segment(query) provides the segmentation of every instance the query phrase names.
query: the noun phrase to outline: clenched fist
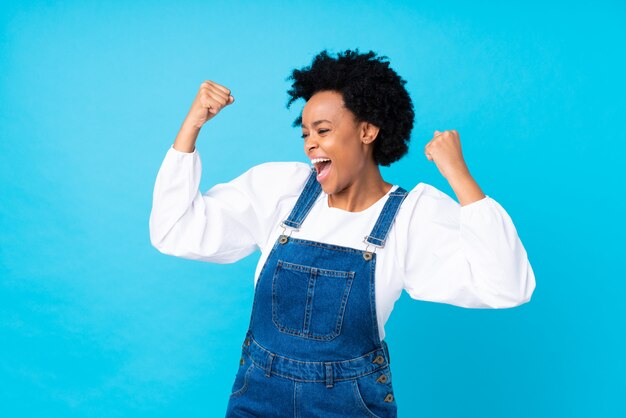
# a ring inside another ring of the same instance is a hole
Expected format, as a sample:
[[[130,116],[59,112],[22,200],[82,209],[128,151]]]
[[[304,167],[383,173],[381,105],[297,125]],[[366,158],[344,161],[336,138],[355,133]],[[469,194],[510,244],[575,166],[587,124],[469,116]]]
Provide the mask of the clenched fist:
[[[233,103],[235,98],[230,94],[230,89],[212,81],[208,80],[202,83],[186,118],[185,123],[190,125],[199,129],[209,120],[219,113],[224,107]]]
[[[435,131],[434,137],[427,143],[424,149],[427,159],[434,162],[441,173],[447,180],[451,180],[452,176],[469,175],[469,170],[463,158],[459,136],[457,130],[448,130],[443,132]]]
[[[426,156],[430,161],[434,161],[441,174],[447,179],[455,193],[460,204],[464,206],[485,198],[486,197],[477,183],[471,175],[462,155],[461,145],[458,132],[454,130],[449,130],[443,132],[435,131],[434,136],[426,145],[424,150]]]
[[[198,92],[173,144],[174,149],[183,152],[190,153],[194,151],[197,138],[200,130],[205,123],[216,115],[226,106],[234,103],[234,97],[230,94],[230,90],[223,86],[214,82],[207,80],[202,83]]]

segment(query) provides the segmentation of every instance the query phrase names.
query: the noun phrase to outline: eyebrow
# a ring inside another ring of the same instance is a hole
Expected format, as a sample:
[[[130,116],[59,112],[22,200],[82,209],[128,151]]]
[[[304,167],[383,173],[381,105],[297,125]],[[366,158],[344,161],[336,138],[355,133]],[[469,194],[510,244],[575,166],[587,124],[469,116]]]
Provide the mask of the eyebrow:
[[[314,127],[324,122],[327,122],[332,124],[332,122],[328,120],[322,119],[323,120],[318,120],[312,123],[312,127]],[[306,128],[306,125],[302,124],[302,127],[305,128]]]

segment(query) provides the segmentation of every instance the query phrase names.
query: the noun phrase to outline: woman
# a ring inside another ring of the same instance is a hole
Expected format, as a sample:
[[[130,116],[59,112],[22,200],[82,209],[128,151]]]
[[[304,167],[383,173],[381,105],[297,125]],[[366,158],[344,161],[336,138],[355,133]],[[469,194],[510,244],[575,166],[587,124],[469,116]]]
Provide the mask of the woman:
[[[483,193],[465,165],[457,131],[436,132],[423,151],[449,182],[461,205],[430,185],[420,183],[409,192],[383,180],[378,166],[388,166],[406,154],[414,117],[413,106],[402,80],[381,56],[349,50],[332,57],[325,50],[316,56],[310,66],[292,72],[289,106],[300,97],[307,102],[294,125],[301,125],[305,153],[312,165],[296,162],[273,162],[257,165],[228,183],[216,185],[203,195],[198,190],[202,167],[195,142],[201,126],[235,101],[229,89],[209,80],[203,83],[183,124],[157,175],[150,224],[151,243],[165,254],[218,263],[233,263],[260,248],[262,254],[255,275],[255,292],[249,328],[242,345],[242,354],[228,406],[227,416],[396,417],[398,409],[393,394],[388,348],[384,340],[384,325],[403,289],[413,298],[472,308],[507,308],[529,301],[536,282],[526,253],[509,216],[497,202]]]

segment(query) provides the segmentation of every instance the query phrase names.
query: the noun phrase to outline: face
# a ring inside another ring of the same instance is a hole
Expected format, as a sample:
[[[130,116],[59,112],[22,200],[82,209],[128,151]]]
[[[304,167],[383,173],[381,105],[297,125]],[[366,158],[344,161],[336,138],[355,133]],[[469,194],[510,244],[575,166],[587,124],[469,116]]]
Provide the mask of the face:
[[[317,177],[325,193],[330,194],[337,193],[351,186],[354,182],[363,177],[363,173],[375,165],[372,155],[373,143],[366,144],[374,139],[376,131],[372,124],[356,121],[353,113],[344,106],[342,95],[334,91],[322,91],[313,95],[307,102],[302,111],[302,133],[305,153],[312,162],[319,158],[330,159],[329,162],[316,163]]]

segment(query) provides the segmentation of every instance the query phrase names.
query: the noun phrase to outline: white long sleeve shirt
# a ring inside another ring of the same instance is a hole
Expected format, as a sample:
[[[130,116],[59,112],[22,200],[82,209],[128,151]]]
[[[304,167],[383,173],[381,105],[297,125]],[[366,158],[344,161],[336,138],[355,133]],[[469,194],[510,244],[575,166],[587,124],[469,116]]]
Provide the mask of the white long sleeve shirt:
[[[375,294],[378,325],[381,340],[385,337],[384,327],[403,288],[413,299],[445,303],[468,308],[509,308],[528,302],[535,288],[535,278],[525,250],[511,219],[502,206],[489,196],[462,207],[446,194],[425,183],[419,183],[409,193],[403,202],[390,231],[384,248],[376,248]],[[234,263],[257,250],[261,251],[254,279],[254,285],[274,243],[283,230],[279,225],[291,212],[310,172],[310,165],[300,162],[269,162],[255,166],[229,182],[217,184],[204,193],[199,191],[202,168],[198,149],[186,154],[170,147],[157,174],[149,223],[151,243],[162,253],[184,258],[217,263]],[[365,250],[364,237],[370,233],[389,194],[399,186],[394,185],[389,192],[373,205],[361,212],[351,212],[328,206],[328,194],[322,191],[299,230],[292,233],[293,237]]]

